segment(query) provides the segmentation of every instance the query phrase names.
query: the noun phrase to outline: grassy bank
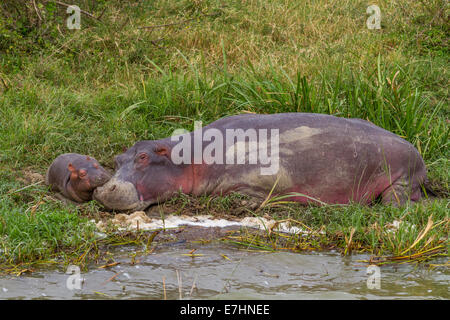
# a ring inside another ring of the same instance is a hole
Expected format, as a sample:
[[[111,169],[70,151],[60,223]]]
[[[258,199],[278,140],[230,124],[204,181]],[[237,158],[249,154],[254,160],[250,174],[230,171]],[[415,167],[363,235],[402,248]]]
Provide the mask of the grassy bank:
[[[193,129],[193,122],[201,119],[205,125],[224,116],[244,112],[270,113],[281,112],[315,112],[366,119],[405,138],[416,146],[426,162],[430,181],[441,199],[403,208],[347,206],[341,207],[304,208],[295,205],[268,212],[259,211],[254,214],[271,214],[283,220],[287,217],[304,223],[314,230],[325,229],[324,247],[336,246],[345,251],[351,238],[355,248],[381,255],[413,254],[441,245],[440,252],[448,252],[450,156],[449,147],[448,4],[444,1],[379,1],[382,17],[381,30],[369,30],[366,26],[366,1],[339,2],[319,1],[141,1],[73,1],[83,9],[80,31],[66,28],[66,7],[51,1],[36,0],[36,7],[25,1],[2,1],[0,15],[0,262],[19,263],[43,261],[62,256],[72,261],[83,254],[81,249],[95,242],[95,230],[87,220],[101,216],[101,208],[93,203],[76,208],[68,207],[54,200],[40,181],[47,167],[58,154],[65,152],[90,154],[112,169],[112,157],[139,140],[164,138],[177,128]],[[394,232],[387,227],[395,220],[405,222]],[[430,218],[433,224],[421,239]]]

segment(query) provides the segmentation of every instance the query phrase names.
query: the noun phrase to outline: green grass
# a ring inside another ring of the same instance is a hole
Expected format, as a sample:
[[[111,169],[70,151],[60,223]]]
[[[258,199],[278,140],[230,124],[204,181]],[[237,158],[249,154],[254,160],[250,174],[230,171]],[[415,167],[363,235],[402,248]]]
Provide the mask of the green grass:
[[[232,1],[197,0],[191,1],[73,1],[83,9],[98,17],[104,12],[100,21],[82,14],[82,30],[67,30],[65,7],[36,0],[37,10],[29,2],[9,0],[0,4],[0,239],[4,261],[17,262],[44,260],[67,253],[74,248],[87,248],[93,243],[93,228],[87,222],[89,217],[96,217],[100,209],[92,203],[77,209],[66,207],[51,200],[45,187],[21,180],[27,170],[44,175],[47,166],[62,152],[75,152],[92,155],[106,166],[113,167],[112,157],[139,140],[164,138],[177,128],[193,129],[194,120],[202,120],[204,125],[225,116],[245,112],[269,113],[284,112],[315,112],[366,119],[405,138],[417,147],[426,162],[431,185],[440,196],[440,200],[400,209],[380,206],[370,207],[332,207],[295,209],[292,217],[316,228],[326,225],[330,239],[343,246],[354,227],[353,240],[379,254],[397,254],[413,243],[431,215],[435,224],[444,221],[435,228],[436,237],[428,246],[445,237],[448,248],[448,218],[450,167],[449,139],[448,8],[446,1],[378,1],[382,14],[382,30],[369,30],[365,27],[367,2],[363,1],[331,3],[325,0],[303,2],[274,0]],[[369,228],[373,225],[383,226],[405,215],[408,222],[417,226],[415,230],[400,230],[393,235]],[[419,252],[425,240],[411,250]],[[229,199],[217,200],[225,207]]]
[[[99,207],[92,202],[80,206],[66,205],[49,197],[48,188],[39,183],[34,183],[25,187],[27,192],[23,191],[23,185],[17,183],[12,174],[6,174],[2,169],[0,191],[0,273],[5,272],[19,275],[25,272],[32,272],[40,265],[47,266],[57,264],[76,264],[86,268],[94,262],[101,264],[109,263],[115,259],[109,251],[112,246],[133,244],[142,247],[151,244],[152,234],[149,235],[143,232],[119,232],[114,227],[106,239],[97,229],[91,219],[100,220]]]
[[[88,222],[88,218],[81,215],[80,210],[72,206],[66,207],[53,201],[46,201],[44,198],[47,192],[47,188],[37,185],[32,186],[25,191],[19,191],[23,186],[15,181],[11,175],[5,173],[3,168],[1,176],[0,195],[0,265],[20,264],[32,261],[54,261],[59,257],[61,252],[68,251],[95,240],[95,226]]]

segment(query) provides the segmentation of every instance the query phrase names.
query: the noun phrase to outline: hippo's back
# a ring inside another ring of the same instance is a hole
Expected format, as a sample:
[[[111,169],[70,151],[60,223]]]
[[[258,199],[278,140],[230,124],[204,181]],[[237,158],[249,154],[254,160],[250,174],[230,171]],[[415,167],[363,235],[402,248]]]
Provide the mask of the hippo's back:
[[[276,128],[279,133],[279,173],[271,177],[263,177],[249,165],[245,171],[240,166],[224,166],[233,183],[244,185],[251,181],[254,186],[262,180],[261,186],[273,186],[277,177],[281,177],[276,188],[315,195],[327,202],[334,203],[344,203],[349,199],[357,200],[371,198],[378,195],[394,181],[401,177],[420,176],[420,181],[425,175],[425,165],[419,153],[409,142],[390,132],[362,119],[349,119],[322,114],[300,113],[283,113],[266,115],[252,114],[245,114],[227,117],[214,122],[202,129],[217,128],[223,132],[228,129],[257,130],[264,129],[268,131]],[[218,189],[225,189],[225,185],[220,185]]]
[[[398,136],[363,119],[338,117],[326,114],[306,113],[281,113],[277,114],[242,114],[226,117],[213,122],[204,129],[210,127],[228,129],[234,129],[238,128],[247,129],[279,129],[281,133],[287,130],[303,126],[319,129],[323,129],[328,132],[336,131],[340,133],[345,132],[349,133],[356,132],[363,132],[366,134],[384,135],[392,137],[399,138]]]

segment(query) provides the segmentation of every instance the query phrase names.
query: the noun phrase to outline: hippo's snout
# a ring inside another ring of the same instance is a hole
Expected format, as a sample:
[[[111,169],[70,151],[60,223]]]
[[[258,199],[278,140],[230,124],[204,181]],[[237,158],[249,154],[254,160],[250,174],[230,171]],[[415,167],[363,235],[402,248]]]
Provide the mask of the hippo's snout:
[[[138,193],[134,185],[130,182],[117,179],[114,177],[102,186],[95,189],[93,196],[93,198],[99,202],[103,205],[108,209],[121,210],[143,210],[151,203],[140,200]]]
[[[112,175],[106,171],[104,172],[101,173],[103,174],[97,175],[91,178],[93,185],[95,188],[100,187],[107,183],[112,177]]]

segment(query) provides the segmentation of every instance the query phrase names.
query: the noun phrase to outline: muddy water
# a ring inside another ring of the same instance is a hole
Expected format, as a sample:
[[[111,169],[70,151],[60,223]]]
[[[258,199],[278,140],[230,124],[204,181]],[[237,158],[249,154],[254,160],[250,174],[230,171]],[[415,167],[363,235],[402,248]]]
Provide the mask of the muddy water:
[[[412,265],[384,266],[379,269],[380,281],[376,282],[377,272],[367,273],[367,266],[357,260],[368,259],[367,255],[355,255],[348,257],[342,257],[336,252],[321,252],[304,254],[251,252],[237,249],[221,243],[199,244],[182,243],[159,246],[157,250],[151,254],[138,257],[136,263],[132,263],[130,255],[136,248],[130,247],[117,249],[116,260],[121,263],[106,270],[93,266],[79,276],[66,274],[64,270],[38,270],[30,275],[0,277],[0,299],[164,299],[164,288],[167,299],[211,299],[416,299],[450,299],[450,269],[440,268],[431,270],[423,266],[419,267]],[[195,248],[196,257],[183,255]],[[77,280],[83,278],[83,283]]]

